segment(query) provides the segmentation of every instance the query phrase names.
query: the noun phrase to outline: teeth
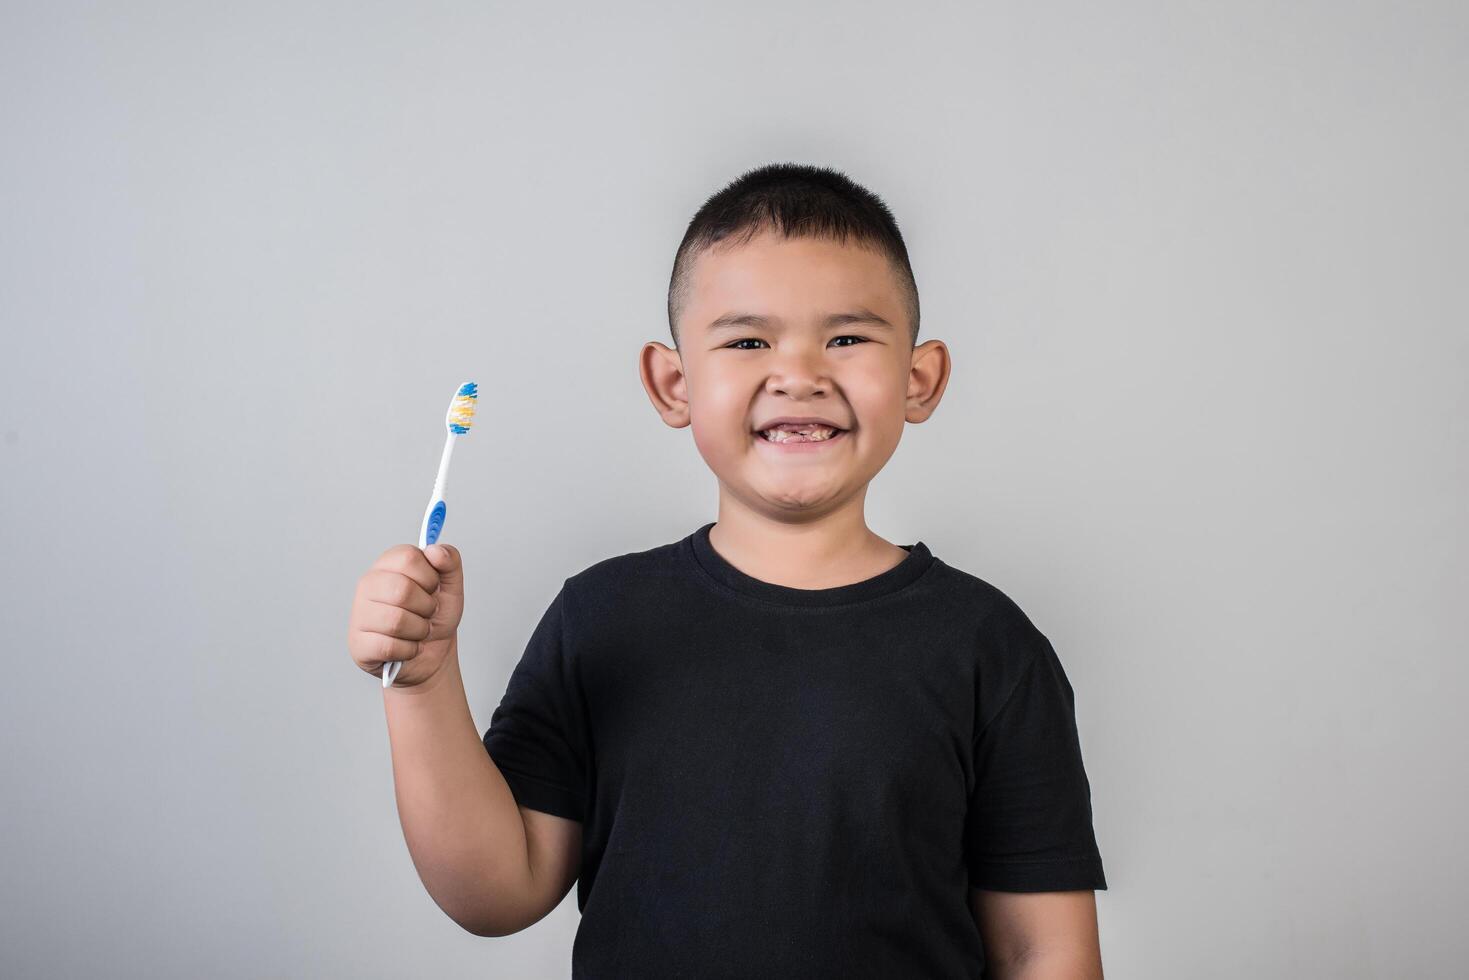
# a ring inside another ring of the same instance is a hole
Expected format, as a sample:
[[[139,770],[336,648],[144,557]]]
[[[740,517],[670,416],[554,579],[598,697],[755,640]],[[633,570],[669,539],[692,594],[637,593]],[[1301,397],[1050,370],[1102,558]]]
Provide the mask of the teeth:
[[[780,443],[789,442],[800,442],[823,441],[835,435],[838,430],[831,427],[818,425],[810,425],[795,427],[783,426],[761,431],[761,435],[769,441]]]

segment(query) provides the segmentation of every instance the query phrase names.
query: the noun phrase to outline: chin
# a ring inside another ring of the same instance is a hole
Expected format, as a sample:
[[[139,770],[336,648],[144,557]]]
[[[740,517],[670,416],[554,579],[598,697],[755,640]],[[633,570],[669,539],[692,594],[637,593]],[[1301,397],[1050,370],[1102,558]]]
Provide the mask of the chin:
[[[793,487],[789,488],[770,487],[766,488],[756,488],[755,493],[773,506],[785,510],[803,511],[821,508],[829,504],[839,496],[838,488]]]

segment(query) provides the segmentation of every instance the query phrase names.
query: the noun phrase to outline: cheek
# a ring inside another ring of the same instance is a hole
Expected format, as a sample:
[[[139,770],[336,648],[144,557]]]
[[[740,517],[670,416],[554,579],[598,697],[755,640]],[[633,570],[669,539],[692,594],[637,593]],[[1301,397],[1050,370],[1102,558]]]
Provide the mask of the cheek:
[[[739,433],[733,430],[727,425],[722,425],[713,420],[702,422],[695,420],[691,424],[694,443],[701,456],[708,460],[715,460],[739,450],[738,437]]]
[[[699,377],[700,386],[696,398],[690,402],[695,407],[691,415],[690,423],[695,444],[705,458],[717,457],[744,449],[744,419],[749,399],[744,393],[749,389],[725,372],[707,372]]]
[[[712,445],[705,428],[695,421],[692,425],[692,433],[694,442],[697,449],[706,459],[710,456],[711,450],[717,450],[716,446]]]
[[[846,390],[866,436],[880,441],[894,438],[902,431],[904,424],[906,393],[903,383],[889,376],[861,379],[867,383],[860,384],[854,381]]]

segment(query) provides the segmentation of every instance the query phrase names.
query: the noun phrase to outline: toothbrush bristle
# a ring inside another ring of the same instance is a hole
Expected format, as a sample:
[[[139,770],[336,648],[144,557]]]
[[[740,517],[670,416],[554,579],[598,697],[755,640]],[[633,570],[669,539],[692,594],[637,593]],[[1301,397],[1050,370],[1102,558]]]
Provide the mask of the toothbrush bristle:
[[[477,383],[470,382],[462,385],[457,392],[451,404],[448,420],[448,427],[453,434],[464,434],[468,432],[472,423],[477,399]]]

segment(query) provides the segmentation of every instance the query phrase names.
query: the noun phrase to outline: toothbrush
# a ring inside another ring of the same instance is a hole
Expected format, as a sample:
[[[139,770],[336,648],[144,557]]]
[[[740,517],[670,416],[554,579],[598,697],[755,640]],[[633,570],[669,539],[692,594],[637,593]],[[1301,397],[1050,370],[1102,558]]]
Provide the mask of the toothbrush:
[[[477,399],[477,383],[467,382],[458,388],[450,404],[446,417],[447,436],[431,498],[423,518],[418,544],[421,550],[438,541],[446,516],[444,493],[450,461],[457,438],[467,433],[472,423]],[[401,669],[402,661],[389,661],[384,664],[381,683],[384,688],[390,687]]]

